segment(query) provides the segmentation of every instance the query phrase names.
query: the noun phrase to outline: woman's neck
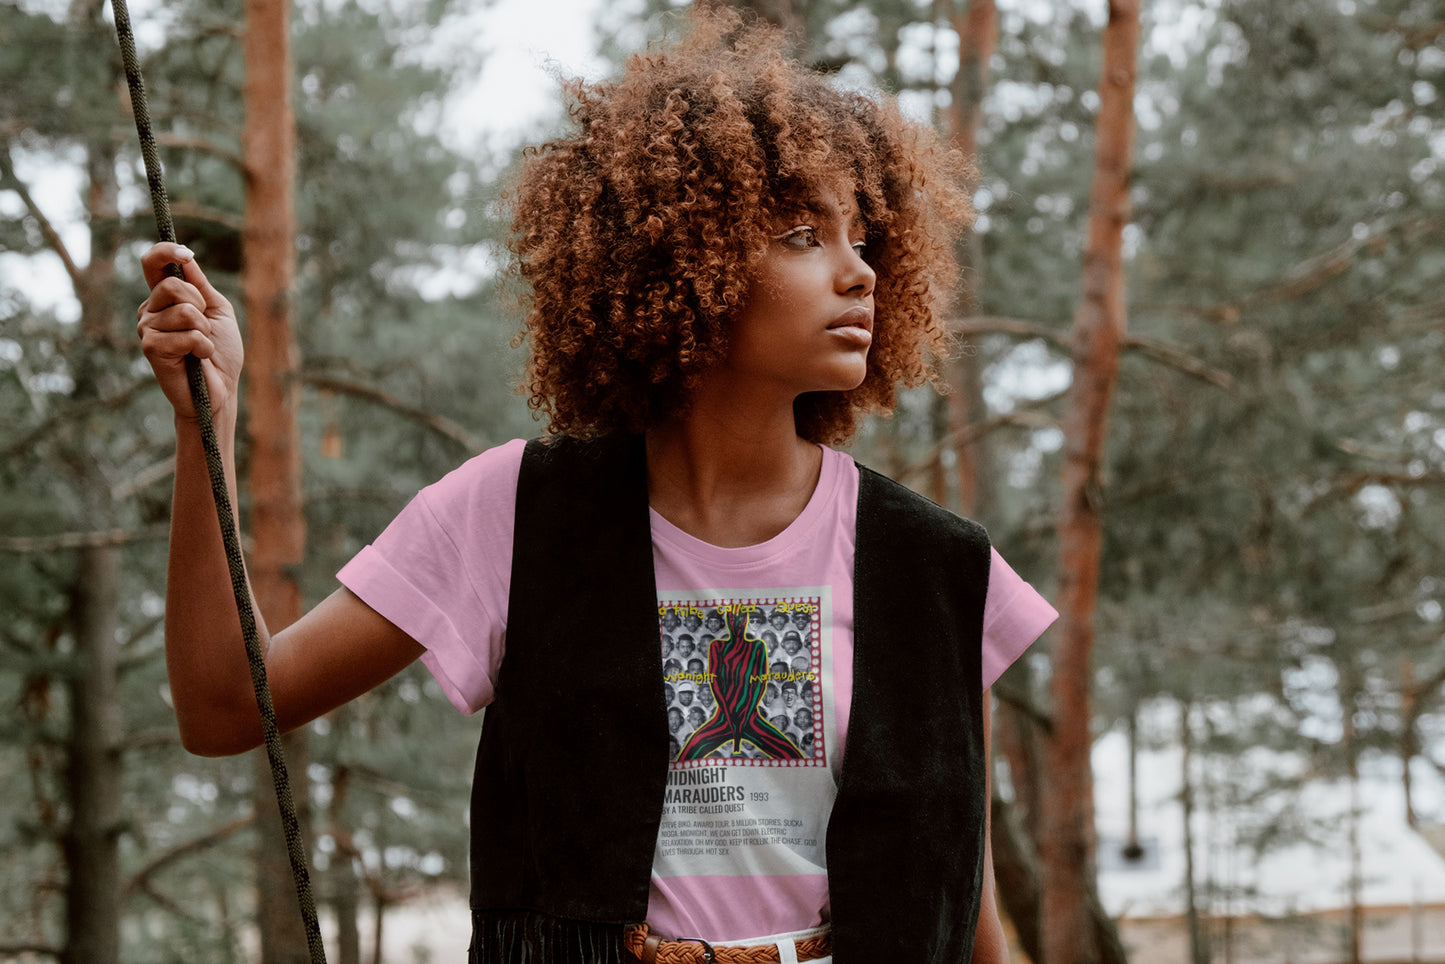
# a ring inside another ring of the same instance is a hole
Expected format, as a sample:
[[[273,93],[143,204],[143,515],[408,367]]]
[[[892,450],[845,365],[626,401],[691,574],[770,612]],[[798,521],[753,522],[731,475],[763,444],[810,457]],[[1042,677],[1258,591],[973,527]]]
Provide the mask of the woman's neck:
[[[774,537],[795,520],[809,502],[821,473],[822,449],[797,435],[791,406],[762,409],[741,405],[717,405],[698,398],[687,415],[649,430],[646,437],[649,504],[668,521],[702,541],[721,547],[754,545]]]

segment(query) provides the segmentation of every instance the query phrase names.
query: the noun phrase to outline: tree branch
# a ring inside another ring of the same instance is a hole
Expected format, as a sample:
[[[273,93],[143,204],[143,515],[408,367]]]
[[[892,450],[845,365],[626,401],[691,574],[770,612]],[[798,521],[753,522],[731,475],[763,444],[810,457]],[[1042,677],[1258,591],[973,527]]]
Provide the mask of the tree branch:
[[[124,644],[125,648],[122,658],[122,666],[126,665],[127,660],[139,658],[148,658],[148,653],[144,656],[134,656],[131,649],[152,633],[164,627],[164,613],[153,617],[133,630]]]
[[[423,801],[435,808],[442,809],[450,805],[449,790],[456,788],[438,787],[431,788],[419,786],[395,779],[374,769],[352,761],[347,767],[353,777],[358,777],[373,790],[389,796],[404,796],[415,801]]]
[[[1418,327],[1431,332],[1439,330],[1445,318],[1445,299],[1428,302],[1407,307],[1400,310],[1399,315],[1400,321],[1408,328]]]
[[[411,405],[379,389],[350,380],[324,374],[303,371],[299,378],[305,383],[318,388],[366,400],[391,410],[405,418],[415,422],[448,439],[470,452],[481,452],[488,446],[486,442],[449,418]]]
[[[206,138],[181,136],[172,132],[162,132],[155,135],[156,141],[160,146],[206,154],[226,162],[240,172],[245,170],[244,158],[233,150]],[[128,133],[127,138],[134,135]]]
[[[9,957],[20,958],[30,955],[38,955],[51,957],[59,959],[62,953],[62,948],[55,946],[36,943],[32,944],[20,943],[13,944],[0,944],[0,957]]]
[[[947,329],[962,336],[993,334],[1003,334],[1026,340],[1041,339],[1066,356],[1072,356],[1072,346],[1065,330],[1025,319],[996,316],[972,316],[948,322]]]
[[[1299,172],[1294,169],[1257,172],[1239,175],[1230,175],[1206,170],[1195,179],[1200,184],[1220,193],[1247,193],[1265,189],[1290,186],[1296,184],[1299,179]]]
[[[0,552],[21,554],[50,552],[69,549],[119,546],[133,542],[164,539],[168,537],[169,528],[163,524],[135,530],[121,529],[59,533],[41,536],[0,536]]]
[[[1425,715],[1427,709],[1431,704],[1422,697],[1439,692],[1440,686],[1445,685],[1445,664],[1442,664],[1436,671],[1410,688],[1411,703],[1404,715],[1403,724],[1405,728],[1413,728],[1421,716]]]
[[[1071,357],[1073,353],[1072,344],[1066,331],[1060,328],[1024,319],[994,316],[972,316],[948,323],[949,330],[962,336],[992,334],[1002,334],[1025,340],[1043,340],[1060,353]],[[1137,335],[1126,335],[1121,344],[1123,350],[1137,352],[1222,388],[1232,388],[1233,380],[1229,373],[1210,365],[1180,347],[1158,339]]]
[[[1123,341],[1122,348],[1127,351],[1134,351],[1221,388],[1228,389],[1233,386],[1232,376],[1227,372],[1210,365],[1180,348],[1158,339],[1136,335],[1129,335]]]
[[[183,104],[153,105],[153,122],[157,123],[181,120],[228,136],[239,142],[244,133],[242,127],[223,120],[216,111],[193,108]]]
[[[1318,289],[1345,272],[1352,266],[1359,251],[1368,244],[1376,243],[1383,238],[1383,232],[1377,232],[1360,240],[1352,239],[1301,262],[1280,278],[1246,296],[1235,305],[1241,311],[1272,303],[1293,300]]]
[[[135,732],[124,739],[120,749],[125,751],[175,747],[179,745],[179,736],[178,731],[168,728],[155,728]]]
[[[1388,224],[1360,239],[1350,239],[1302,261],[1276,279],[1265,283],[1236,300],[1212,305],[1170,304],[1151,304],[1138,306],[1156,310],[1169,310],[1189,314],[1210,322],[1226,325],[1237,324],[1245,311],[1271,304],[1293,300],[1318,290],[1353,267],[1358,253],[1365,248],[1377,248],[1385,243],[1389,233],[1397,229],[1425,236],[1440,229],[1440,220],[1427,218],[1415,218],[1403,222]],[[1439,312],[1440,305],[1436,303],[1416,307],[1427,312]]]
[[[1057,418],[1033,408],[1024,408],[971,423],[949,432],[935,443],[925,456],[906,465],[896,475],[897,480],[905,483],[931,470],[942,452],[955,446],[970,444],[997,430],[1007,427],[1046,428],[1057,428],[1059,424]],[[1059,396],[1051,396],[1035,404],[1044,404],[1052,401]]]
[[[56,426],[68,420],[85,416],[96,410],[112,411],[128,403],[137,395],[155,383],[148,378],[138,378],[114,394],[78,402],[72,402],[39,423],[19,438],[9,443],[2,451],[6,458],[22,454],[39,440],[53,433]]]
[[[244,222],[242,216],[222,209],[180,200],[182,201],[172,201],[170,207],[174,218],[214,224],[229,231],[241,233]]]
[[[19,179],[14,170],[8,138],[0,155],[0,188],[7,188],[16,192],[29,213],[37,222],[48,247],[58,255],[75,289],[79,292],[83,287],[83,274],[65,245],[59,233],[35,201],[24,182]]]
[[[206,924],[210,923],[204,917],[186,908],[171,898],[165,895],[155,888],[150,882],[146,881],[140,885],[136,889],[166,910],[176,916],[196,924]]]
[[[117,502],[125,501],[146,488],[174,474],[175,466],[174,451],[170,455],[142,469],[127,479],[113,486],[112,497]]]
[[[1312,500],[1305,506],[1303,514],[1307,516],[1325,503],[1354,495],[1361,489],[1369,485],[1396,486],[1424,486],[1445,484],[1445,471],[1422,472],[1417,474],[1406,471],[1362,471],[1348,474],[1336,480],[1327,491]]]
[[[169,865],[218,843],[250,825],[253,821],[253,816],[247,815],[224,824],[208,832],[174,847],[154,859],[135,874],[125,885],[123,891],[127,895],[140,891],[151,893],[149,879]]]
[[[1398,450],[1372,446],[1366,443],[1353,438],[1345,437],[1335,442],[1334,447],[1341,452],[1354,457],[1392,464],[1398,464],[1402,459],[1401,454]]]
[[[1404,599],[1393,599],[1388,601],[1367,606],[1358,607],[1353,611],[1352,616],[1357,623],[1366,624],[1381,622],[1407,615],[1414,615],[1420,602],[1412,597]]]
[[[1419,24],[1408,24],[1396,17],[1364,15],[1358,18],[1358,22],[1370,29],[1380,33],[1394,33],[1399,34],[1405,47],[1416,52],[1435,43],[1438,39],[1445,35],[1445,20],[1435,21]]]
[[[997,699],[1013,708],[1024,718],[1046,735],[1051,735],[1053,731],[1053,719],[1031,699],[1029,695],[1018,688],[996,681],[989,690]]]

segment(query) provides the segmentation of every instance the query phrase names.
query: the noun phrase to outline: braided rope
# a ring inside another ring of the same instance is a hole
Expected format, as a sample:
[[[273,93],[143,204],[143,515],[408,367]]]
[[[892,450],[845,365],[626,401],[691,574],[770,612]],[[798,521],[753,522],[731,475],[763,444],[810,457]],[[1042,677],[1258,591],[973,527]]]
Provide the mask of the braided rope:
[[[308,863],[287,771],[249,589],[214,423],[210,399],[201,363],[194,355],[185,357],[186,372],[204,448],[208,472],[256,699],[262,720],[264,743],[275,787],[288,854],[305,927],[311,964],[325,964],[326,959],[309,878]],[[176,239],[149,114],[148,105],[125,0],[112,0],[116,29],[160,240],[173,243]],[[170,277],[181,277],[179,265],[170,264],[165,271]]]

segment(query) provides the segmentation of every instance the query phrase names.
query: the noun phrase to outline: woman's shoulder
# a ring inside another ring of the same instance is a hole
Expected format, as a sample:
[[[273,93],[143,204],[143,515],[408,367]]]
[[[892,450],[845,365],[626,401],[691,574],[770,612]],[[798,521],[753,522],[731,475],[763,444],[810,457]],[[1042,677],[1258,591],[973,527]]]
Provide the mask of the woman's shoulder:
[[[859,481],[860,502],[868,503],[872,511],[888,515],[890,532],[894,526],[912,527],[922,533],[960,539],[977,547],[987,548],[989,544],[986,529],[975,520],[959,515],[908,486],[878,471],[860,463],[855,463]]]
[[[493,496],[499,491],[514,492],[526,439],[513,439],[488,449],[472,457],[423,490],[426,500],[435,506],[452,505],[482,496]]]

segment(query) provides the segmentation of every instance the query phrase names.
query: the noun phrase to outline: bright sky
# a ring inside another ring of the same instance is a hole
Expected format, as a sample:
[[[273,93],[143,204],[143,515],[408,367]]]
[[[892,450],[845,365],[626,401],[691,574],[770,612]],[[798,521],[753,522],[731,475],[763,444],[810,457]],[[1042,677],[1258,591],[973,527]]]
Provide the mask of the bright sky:
[[[598,77],[607,65],[597,54],[599,13],[605,9],[609,23],[641,7],[635,0],[604,4],[599,0],[493,0],[450,24],[437,44],[443,53],[460,48],[480,52],[485,56],[480,76],[463,90],[446,114],[446,125],[459,140],[501,148],[515,144],[557,117],[556,76]]]
[[[632,0],[604,4],[601,0],[491,0],[452,20],[435,38],[439,58],[459,53],[463,62],[481,52],[482,71],[445,110],[440,123],[457,146],[483,146],[502,153],[544,129],[558,118],[555,75],[596,77],[606,68],[598,54],[598,13],[604,11],[610,23],[641,5]],[[17,156],[17,169],[77,260],[84,263],[89,235],[81,219],[81,172],[42,158],[29,158]],[[64,320],[78,320],[79,307],[57,256],[27,257],[0,253],[0,279],[25,291],[37,306],[54,308]],[[140,47],[161,43],[163,29],[153,0],[132,0],[129,7]],[[0,213],[18,217],[24,209],[13,192],[0,192]],[[27,6],[44,8],[50,0],[32,0]]]

